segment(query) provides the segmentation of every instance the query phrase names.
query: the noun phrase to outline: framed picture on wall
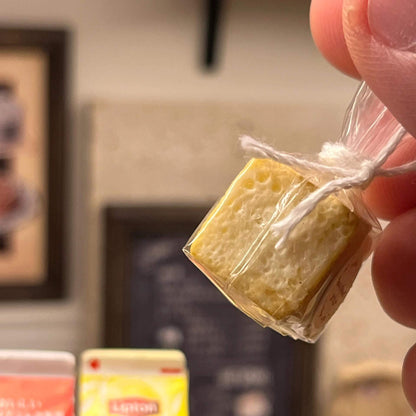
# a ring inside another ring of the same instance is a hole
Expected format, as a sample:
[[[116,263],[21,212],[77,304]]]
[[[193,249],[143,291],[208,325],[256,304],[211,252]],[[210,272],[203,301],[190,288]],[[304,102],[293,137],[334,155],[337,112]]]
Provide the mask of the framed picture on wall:
[[[66,119],[68,33],[64,30],[53,30],[0,28],[0,301],[11,300],[59,298],[64,295],[66,249],[65,244],[66,186],[65,178],[67,130]]]
[[[183,254],[182,249],[195,228],[208,211],[208,207],[166,206],[110,206],[105,211],[105,283],[103,288],[105,301],[104,320],[104,347],[154,348],[173,348],[182,350],[186,354],[190,372],[190,414],[201,416],[254,416],[310,416],[314,414],[314,382],[316,347],[284,337],[268,329],[264,329],[235,308]]]

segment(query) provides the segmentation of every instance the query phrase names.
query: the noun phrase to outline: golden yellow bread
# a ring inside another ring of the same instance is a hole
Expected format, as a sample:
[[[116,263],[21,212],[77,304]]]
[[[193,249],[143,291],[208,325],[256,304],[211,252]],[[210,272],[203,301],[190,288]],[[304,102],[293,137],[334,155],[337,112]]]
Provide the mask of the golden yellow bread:
[[[230,289],[243,295],[276,319],[304,313],[309,301],[320,288],[331,270],[343,267],[338,261],[342,258],[344,263],[346,250],[354,250],[368,232],[368,225],[363,233],[362,221],[335,197],[331,196],[320,203],[294,230],[287,241],[281,249],[274,248],[278,238],[271,233],[270,226],[278,220],[285,217],[299,202],[316,189],[314,185],[306,180],[291,168],[268,159],[252,159],[233,182],[225,194],[198,228],[191,241],[188,255],[226,294]]]

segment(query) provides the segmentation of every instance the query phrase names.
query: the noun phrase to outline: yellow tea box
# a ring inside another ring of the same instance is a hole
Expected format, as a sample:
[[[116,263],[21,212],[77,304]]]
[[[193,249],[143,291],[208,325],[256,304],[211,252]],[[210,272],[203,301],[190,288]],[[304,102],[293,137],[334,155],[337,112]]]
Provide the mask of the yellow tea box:
[[[188,375],[185,356],[182,352],[173,350],[98,349],[85,351],[82,355],[79,384],[79,416],[146,416],[150,415],[161,416],[188,416]]]

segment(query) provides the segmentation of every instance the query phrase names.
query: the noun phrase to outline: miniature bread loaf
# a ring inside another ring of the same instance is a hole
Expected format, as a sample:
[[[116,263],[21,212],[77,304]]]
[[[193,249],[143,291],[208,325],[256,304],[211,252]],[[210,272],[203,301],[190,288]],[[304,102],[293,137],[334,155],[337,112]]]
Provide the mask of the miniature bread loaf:
[[[286,216],[303,199],[315,190],[315,186],[291,168],[269,159],[252,159],[235,179],[225,194],[208,215],[191,238],[187,254],[190,258],[230,299],[236,303],[231,293],[236,293],[247,298],[274,319],[280,320],[293,315],[300,316],[304,314],[310,301],[322,287],[327,277],[342,269],[353,251],[360,246],[370,227],[334,196],[329,197],[319,203],[315,209],[296,226],[281,249],[274,248],[279,238],[271,232],[270,226]],[[344,298],[337,295],[335,310]],[[323,317],[325,322],[330,317]]]

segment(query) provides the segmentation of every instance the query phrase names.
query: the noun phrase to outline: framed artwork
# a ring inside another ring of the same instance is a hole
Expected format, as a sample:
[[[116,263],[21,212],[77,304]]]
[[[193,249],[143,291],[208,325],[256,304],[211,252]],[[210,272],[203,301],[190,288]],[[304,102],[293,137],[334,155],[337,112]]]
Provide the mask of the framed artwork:
[[[234,307],[182,253],[182,248],[197,225],[208,211],[208,207],[173,206],[111,206],[105,209],[105,273],[104,296],[105,300],[104,321],[104,347],[157,348],[176,348],[185,352],[190,372],[190,414],[202,416],[310,416],[314,414],[314,385],[316,346],[298,342],[261,327]]]
[[[67,128],[66,123],[67,69],[67,57],[68,33],[63,30],[52,30],[0,28],[0,300],[45,299],[62,297],[64,293],[65,259],[64,229],[66,209],[66,193],[65,168],[67,160],[66,143]]]

